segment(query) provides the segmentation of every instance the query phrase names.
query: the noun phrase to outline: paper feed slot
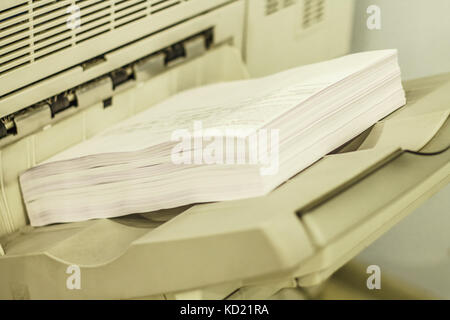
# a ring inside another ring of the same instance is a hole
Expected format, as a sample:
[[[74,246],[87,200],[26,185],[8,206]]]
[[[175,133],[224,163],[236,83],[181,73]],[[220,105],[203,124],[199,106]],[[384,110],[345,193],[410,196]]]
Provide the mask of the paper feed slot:
[[[213,45],[214,37],[213,27],[201,32],[173,44],[153,53],[122,66],[87,82],[72,88],[67,88],[62,92],[50,97],[0,119],[0,146],[6,145],[25,137],[31,130],[16,123],[20,117],[30,117],[36,108],[47,106],[51,109],[51,117],[46,120],[40,127],[36,127],[35,130],[41,129],[46,125],[52,123],[52,118],[70,115],[69,109],[83,109],[100,102],[110,105],[104,101],[110,101],[114,95],[130,88],[140,82],[148,80],[179,64],[203,55]],[[84,70],[91,69],[111,59],[111,53],[107,55],[95,58],[82,64]],[[61,116],[63,112],[67,114]]]

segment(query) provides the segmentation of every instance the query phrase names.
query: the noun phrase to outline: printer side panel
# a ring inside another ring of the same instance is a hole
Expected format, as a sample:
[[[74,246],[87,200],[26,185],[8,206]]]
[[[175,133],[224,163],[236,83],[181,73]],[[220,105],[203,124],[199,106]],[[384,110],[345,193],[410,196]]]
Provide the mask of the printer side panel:
[[[251,76],[263,76],[300,65],[318,62],[347,54],[350,49],[353,20],[354,0],[348,0],[340,1],[328,0],[247,0],[246,44],[244,50],[244,54]]]

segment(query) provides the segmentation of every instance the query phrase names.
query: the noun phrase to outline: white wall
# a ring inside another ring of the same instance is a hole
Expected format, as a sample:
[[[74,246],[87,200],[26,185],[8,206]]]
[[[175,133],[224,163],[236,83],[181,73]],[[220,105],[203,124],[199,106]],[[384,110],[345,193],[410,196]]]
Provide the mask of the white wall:
[[[404,80],[442,73],[450,72],[450,0],[356,0],[355,21],[352,49],[354,52],[386,48],[398,48],[401,68]],[[450,184],[359,255],[355,260],[364,265],[375,264],[381,266],[381,271],[394,276],[412,285],[423,289],[438,297],[450,299]],[[381,30],[370,31],[366,26],[367,15],[366,10],[371,3],[381,7]]]
[[[450,72],[450,0],[356,0],[355,21],[352,50],[356,52],[360,51],[389,48],[398,48],[401,66],[404,79],[409,79],[446,72]],[[366,25],[367,17],[366,9],[372,4],[380,6],[381,12],[381,30],[368,30]]]

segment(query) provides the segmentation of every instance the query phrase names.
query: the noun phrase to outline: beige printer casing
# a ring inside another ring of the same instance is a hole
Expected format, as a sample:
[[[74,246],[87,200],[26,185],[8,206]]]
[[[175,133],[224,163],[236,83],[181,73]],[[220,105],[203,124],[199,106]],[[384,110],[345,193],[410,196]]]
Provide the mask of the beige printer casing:
[[[418,100],[392,115],[335,153],[324,158],[266,197],[202,205],[126,217],[34,228],[29,228],[17,178],[22,172],[61,151],[94,135],[108,127],[182,90],[201,85],[262,75],[297,65],[334,57],[348,52],[351,26],[352,0],[340,6],[329,0],[281,1],[237,0],[55,1],[7,1],[0,4],[0,118],[9,135],[0,140],[0,299],[154,298],[159,299],[207,298],[221,299],[270,297],[286,288],[309,287],[319,284],[449,180],[449,152],[427,157],[404,153],[403,149],[436,151],[448,141],[449,86],[444,79],[425,80],[411,90]],[[66,285],[68,268],[73,265],[81,267],[81,290],[70,290]],[[80,27],[72,29],[66,23],[74,23],[74,4],[79,8]]]

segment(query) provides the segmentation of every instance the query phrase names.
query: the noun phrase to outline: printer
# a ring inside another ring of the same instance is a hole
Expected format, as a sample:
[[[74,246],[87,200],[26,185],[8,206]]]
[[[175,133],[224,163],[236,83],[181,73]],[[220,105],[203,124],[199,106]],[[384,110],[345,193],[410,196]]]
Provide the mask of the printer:
[[[212,83],[266,75],[295,66],[333,58],[349,52],[354,1],[302,0],[2,0],[0,4],[0,299],[224,299],[307,298],[337,270],[450,181],[450,151],[446,148],[450,139],[450,75],[405,82],[408,104],[264,197],[234,201],[200,204],[150,213],[33,228],[29,224],[17,177],[27,169],[125,119],[185,89]],[[69,285],[75,272],[79,276],[77,285]]]

